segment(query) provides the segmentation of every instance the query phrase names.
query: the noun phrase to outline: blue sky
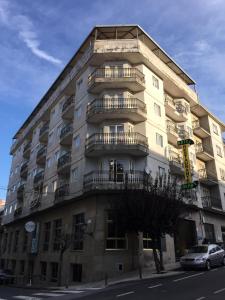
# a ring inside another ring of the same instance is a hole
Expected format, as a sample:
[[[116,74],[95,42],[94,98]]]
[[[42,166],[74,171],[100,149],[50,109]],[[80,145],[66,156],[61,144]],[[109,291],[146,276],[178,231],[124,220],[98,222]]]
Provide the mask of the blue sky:
[[[5,198],[5,190],[7,185],[11,159],[8,153],[13,135],[29,114],[90,31],[95,24],[139,24],[147,32],[180,64],[197,83],[197,88],[201,101],[220,118],[225,121],[225,34],[225,0],[159,0],[155,1],[151,0],[134,1],[128,0],[62,0],[0,0],[0,118],[1,122],[0,131],[1,144],[0,151],[0,198]]]

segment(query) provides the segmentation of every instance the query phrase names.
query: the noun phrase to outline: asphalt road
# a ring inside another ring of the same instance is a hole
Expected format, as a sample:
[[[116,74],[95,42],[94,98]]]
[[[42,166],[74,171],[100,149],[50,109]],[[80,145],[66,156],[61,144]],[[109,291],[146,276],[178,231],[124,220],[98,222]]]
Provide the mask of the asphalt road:
[[[192,271],[186,272],[177,276],[169,277],[162,279],[149,279],[138,281],[133,281],[115,285],[102,290],[87,290],[77,291],[59,290],[61,291],[45,290],[41,291],[37,290],[19,289],[11,287],[4,287],[0,286],[0,300],[4,299],[9,300],[21,299],[28,300],[42,300],[46,299],[70,300],[74,299],[93,300],[135,300],[146,300],[144,299],[158,300],[225,300],[225,267],[219,267],[207,272],[208,271]]]

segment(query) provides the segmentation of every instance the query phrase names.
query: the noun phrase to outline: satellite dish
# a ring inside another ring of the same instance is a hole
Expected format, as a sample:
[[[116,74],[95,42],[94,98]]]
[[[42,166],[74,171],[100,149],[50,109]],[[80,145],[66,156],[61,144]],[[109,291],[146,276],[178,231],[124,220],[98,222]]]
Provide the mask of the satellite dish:
[[[25,230],[28,232],[33,232],[35,230],[36,226],[36,224],[32,221],[30,221],[26,223],[25,226]]]

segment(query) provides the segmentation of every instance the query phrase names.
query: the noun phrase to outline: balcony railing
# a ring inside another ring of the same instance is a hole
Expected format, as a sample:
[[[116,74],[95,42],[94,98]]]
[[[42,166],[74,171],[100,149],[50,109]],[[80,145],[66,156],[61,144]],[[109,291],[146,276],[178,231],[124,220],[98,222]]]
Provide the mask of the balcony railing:
[[[49,126],[49,122],[48,122],[44,124],[40,130],[39,135],[39,139],[45,141],[47,140],[48,136]]]
[[[221,200],[219,197],[206,196],[202,196],[204,197],[201,197],[202,202],[202,206],[205,208],[213,208],[222,209]]]
[[[24,196],[25,184],[22,184],[18,187],[17,192],[17,199],[19,200],[23,200]]]
[[[94,171],[89,173],[84,176],[84,189],[85,191],[94,190],[120,190],[126,188],[134,190],[139,189],[143,189],[147,183],[147,179],[146,175],[147,174],[142,171],[133,171],[135,172],[128,171],[120,172],[116,173],[108,171],[104,171],[98,172],[99,171]]]
[[[26,151],[30,151],[31,147],[31,142],[28,142],[24,147],[23,153],[28,152]]]
[[[92,151],[94,155],[99,154],[102,150],[110,152],[116,151],[117,152],[122,152],[126,151],[128,153],[132,152],[133,155],[147,155],[148,151],[148,147],[147,138],[143,135],[139,133],[133,132],[122,132],[118,133],[96,133],[90,136],[86,141],[86,145],[85,149],[87,154]]]
[[[20,176],[23,177],[27,177],[28,169],[28,162],[27,162],[23,163],[23,165],[21,167],[20,172]]]
[[[69,124],[68,124],[62,128],[60,134],[60,139],[62,139],[69,134],[72,134],[73,130],[72,126]]]
[[[30,209],[33,210],[37,208],[41,205],[41,194],[37,193],[38,194],[35,194],[33,199],[30,203]]]
[[[167,131],[172,133],[176,133],[177,134],[178,133],[178,129],[176,123],[173,122],[169,120],[167,120]]]
[[[201,143],[197,143],[195,146],[196,152],[196,154],[200,154],[204,152],[207,156],[209,156],[213,157],[213,152],[212,147],[209,146]]]
[[[58,161],[57,166],[58,170],[63,168],[68,165],[70,165],[71,161],[71,154],[72,153],[68,152],[66,153],[59,158]]]
[[[37,160],[39,160],[41,158],[46,156],[47,151],[47,147],[45,146],[44,146],[40,148],[37,153]]]
[[[116,111],[125,110],[132,110],[139,109],[143,112],[146,113],[146,106],[144,102],[136,98],[108,98],[104,99],[96,99],[94,100],[88,105],[87,110],[87,115],[89,116],[93,114],[100,113]]]
[[[37,184],[43,181],[44,177],[44,170],[40,171],[34,176],[33,184],[34,183],[35,184]]]
[[[194,120],[192,123],[192,127],[195,134],[201,138],[208,138],[206,137],[210,136],[210,134],[209,130],[205,128],[205,127],[201,125],[199,120]]]
[[[179,102],[175,103],[176,110],[178,113],[182,113],[187,114],[188,112],[187,108],[182,104],[182,103]]]
[[[74,96],[72,96],[68,98],[63,105],[62,109],[62,113],[63,113],[70,107],[74,104]]]
[[[69,195],[69,184],[65,184],[56,189],[55,194],[55,202],[57,202],[61,201],[64,197]]]
[[[17,217],[22,214],[22,207],[19,207],[15,209],[14,213],[14,217]]]

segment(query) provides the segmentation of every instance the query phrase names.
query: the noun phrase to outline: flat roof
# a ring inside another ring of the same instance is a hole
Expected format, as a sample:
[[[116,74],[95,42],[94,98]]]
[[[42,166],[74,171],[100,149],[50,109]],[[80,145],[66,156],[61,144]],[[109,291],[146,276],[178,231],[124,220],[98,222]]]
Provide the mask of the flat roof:
[[[58,85],[66,76],[71,69],[83,54],[85,49],[89,46],[88,42],[92,39],[134,39],[138,38],[148,45],[151,51],[157,56],[171,69],[189,85],[195,84],[195,81],[166,53],[138,24],[134,24],[126,25],[96,25],[91,31],[84,41],[64,68],[59,75],[55,80],[36,106],[28,117],[14,136],[13,139],[16,139],[19,135],[29,123],[56,89]]]

